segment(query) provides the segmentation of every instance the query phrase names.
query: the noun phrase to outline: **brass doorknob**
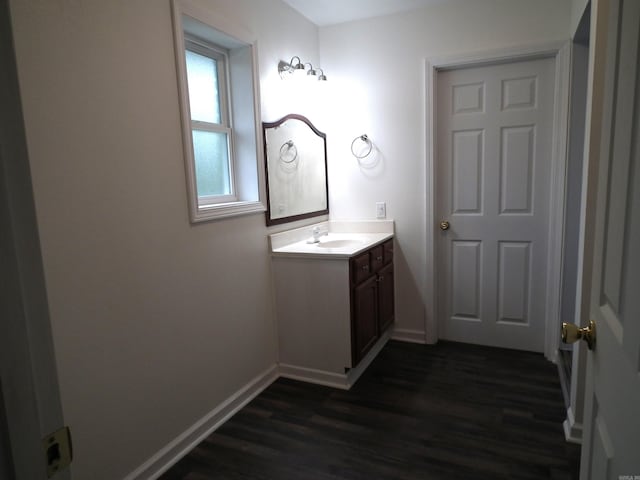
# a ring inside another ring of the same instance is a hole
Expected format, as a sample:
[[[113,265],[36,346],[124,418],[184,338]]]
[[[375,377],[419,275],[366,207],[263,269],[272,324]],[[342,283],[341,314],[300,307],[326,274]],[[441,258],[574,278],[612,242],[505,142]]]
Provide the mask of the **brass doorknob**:
[[[590,319],[589,326],[580,328],[574,324],[562,322],[562,339],[563,343],[571,344],[581,339],[586,341],[588,346],[589,350],[593,350],[595,348],[596,338],[596,329],[594,321]]]
[[[450,227],[450,225],[448,221],[441,221],[439,227],[440,225],[440,229],[444,231],[444,230],[448,230]]]

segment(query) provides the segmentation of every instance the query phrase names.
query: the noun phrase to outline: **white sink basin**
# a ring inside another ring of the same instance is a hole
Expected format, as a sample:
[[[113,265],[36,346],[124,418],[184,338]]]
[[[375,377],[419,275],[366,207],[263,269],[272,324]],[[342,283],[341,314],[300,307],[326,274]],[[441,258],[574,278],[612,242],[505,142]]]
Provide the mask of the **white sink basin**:
[[[318,243],[309,243],[308,238],[273,249],[273,253],[277,255],[306,255],[318,257],[348,257],[357,253],[377,243],[383,242],[394,235],[391,233],[332,233],[322,235]]]
[[[383,242],[393,237],[393,221],[386,221],[340,222],[323,222],[316,225],[312,225],[274,234],[269,236],[272,255],[278,257],[341,259],[349,258],[375,245]],[[313,232],[318,228],[321,234],[318,242],[313,243]]]
[[[358,239],[332,239],[334,240],[329,239],[324,241],[322,240],[316,244],[317,247],[326,248],[341,248],[356,247],[362,245],[364,242]]]

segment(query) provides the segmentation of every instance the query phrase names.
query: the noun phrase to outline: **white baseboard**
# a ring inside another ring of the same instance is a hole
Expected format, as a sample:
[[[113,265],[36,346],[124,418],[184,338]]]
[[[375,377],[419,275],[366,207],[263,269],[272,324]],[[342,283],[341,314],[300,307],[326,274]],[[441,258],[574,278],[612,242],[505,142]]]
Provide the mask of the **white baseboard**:
[[[387,330],[356,367],[351,369],[346,374],[340,374],[283,364],[274,365],[255,378],[169,443],[135,470],[126,476],[123,480],[155,480],[237,412],[281,376],[294,379],[347,390],[355,383],[391,337],[391,333]]]
[[[285,378],[327,386],[340,389],[348,390],[350,387],[348,384],[346,374],[340,374],[286,364],[279,364],[279,375]]]
[[[342,374],[307,368],[286,364],[280,364],[280,376],[287,378],[341,389],[348,390],[355,384],[358,379],[382,349],[391,337],[391,333],[387,330],[360,362],[357,366]]]
[[[143,464],[124,478],[124,480],[151,480],[156,479],[203,440],[278,378],[278,366],[274,365],[259,375],[198,421],[150,458]]]
[[[582,444],[583,430],[582,423],[577,423],[571,408],[569,407],[567,410],[567,417],[563,423],[563,428],[565,435],[566,442],[578,444]]]
[[[392,334],[390,328],[387,331],[383,333],[378,341],[358,364],[358,365],[350,370],[347,375],[350,383],[350,388],[364,372],[390,339]]]
[[[391,339],[400,341],[413,343],[426,344],[426,335],[425,331],[414,330],[404,329],[399,329],[395,328],[391,336]]]

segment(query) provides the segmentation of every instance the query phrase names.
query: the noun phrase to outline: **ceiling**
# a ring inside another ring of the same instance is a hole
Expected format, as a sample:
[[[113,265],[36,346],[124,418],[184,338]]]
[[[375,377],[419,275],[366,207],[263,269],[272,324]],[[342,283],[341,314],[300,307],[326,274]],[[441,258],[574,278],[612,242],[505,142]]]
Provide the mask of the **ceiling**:
[[[283,0],[289,5],[318,26],[325,26],[357,20],[408,11],[442,3],[448,0]]]

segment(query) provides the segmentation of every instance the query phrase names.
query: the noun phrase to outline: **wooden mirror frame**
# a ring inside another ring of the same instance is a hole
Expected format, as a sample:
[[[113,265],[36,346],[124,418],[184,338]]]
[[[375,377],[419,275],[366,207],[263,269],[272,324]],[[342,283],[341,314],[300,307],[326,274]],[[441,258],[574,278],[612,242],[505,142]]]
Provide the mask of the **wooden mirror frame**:
[[[265,164],[265,178],[266,186],[267,208],[265,214],[267,226],[271,226],[323,215],[329,214],[328,170],[327,165],[327,157],[326,134],[320,131],[304,116],[297,114],[289,114],[274,122],[263,122],[263,137]],[[267,130],[278,127],[289,120],[297,120],[306,124],[312,131],[315,134],[322,139],[324,150],[323,154],[325,177],[324,191],[326,200],[326,208],[278,218],[272,218],[271,213],[272,213],[271,196],[269,181],[269,158],[267,144]]]

